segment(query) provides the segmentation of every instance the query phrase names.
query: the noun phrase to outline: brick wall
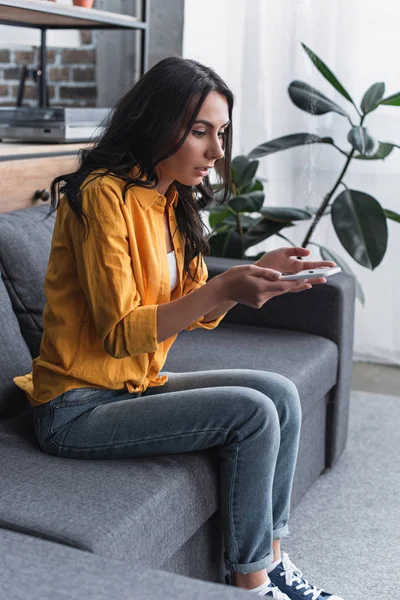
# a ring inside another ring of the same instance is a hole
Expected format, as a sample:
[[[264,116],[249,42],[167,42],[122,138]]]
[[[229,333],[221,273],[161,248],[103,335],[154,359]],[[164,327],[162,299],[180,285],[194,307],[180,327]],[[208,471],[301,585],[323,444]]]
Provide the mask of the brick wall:
[[[47,52],[47,77],[49,96],[49,104],[55,106],[82,107],[95,107],[97,94],[96,81],[96,31],[80,31],[81,47],[74,49],[48,47]],[[24,63],[31,68],[38,66],[39,56],[39,48],[21,46],[10,50],[0,48],[0,106],[15,106],[18,93],[19,81]],[[26,78],[23,106],[37,106],[37,89],[33,78]]]

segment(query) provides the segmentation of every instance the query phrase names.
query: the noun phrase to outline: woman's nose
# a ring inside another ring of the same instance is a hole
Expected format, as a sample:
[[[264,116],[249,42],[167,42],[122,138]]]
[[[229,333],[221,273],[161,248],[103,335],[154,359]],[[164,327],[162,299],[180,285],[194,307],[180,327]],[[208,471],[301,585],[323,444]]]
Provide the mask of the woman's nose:
[[[224,150],[221,146],[221,144],[220,140],[216,141],[209,150],[209,157],[215,160],[221,159],[224,155]]]

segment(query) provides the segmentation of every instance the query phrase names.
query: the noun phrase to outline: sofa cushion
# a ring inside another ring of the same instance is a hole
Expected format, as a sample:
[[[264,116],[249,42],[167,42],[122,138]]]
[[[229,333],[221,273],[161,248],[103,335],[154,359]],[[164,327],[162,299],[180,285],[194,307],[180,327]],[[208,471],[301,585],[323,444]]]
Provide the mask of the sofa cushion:
[[[312,334],[239,324],[222,321],[215,330],[207,331],[199,329],[191,332],[182,331],[169,352],[163,371],[181,372],[183,364],[185,372],[217,369],[236,368],[256,369],[274,372],[284,375],[294,382],[299,392],[303,415],[313,408],[315,403],[328,393],[337,381],[338,357],[338,349],[335,343],[325,338]]]
[[[44,282],[50,251],[56,212],[46,219],[49,209],[47,205],[39,206],[0,214],[0,262],[3,278],[22,332],[31,353],[32,357],[38,357],[42,332],[42,314],[45,302],[44,287]]]
[[[58,599],[81,600],[151,600],[245,600],[248,596],[248,592],[240,589],[203,581],[163,571],[141,567],[116,560],[108,559],[9,530],[0,530],[0,553],[2,557],[0,564],[0,585],[1,597],[8,600],[14,599],[35,600],[54,600]]]
[[[18,411],[27,404],[24,393],[13,383],[13,377],[28,372],[31,368],[32,359],[28,348],[22,336],[18,322],[12,308],[10,300],[2,279],[0,277],[0,391],[0,416],[7,414],[13,414]]]
[[[218,455],[216,449],[166,456],[117,460],[93,460],[60,458],[44,454],[35,443],[20,436],[17,426],[13,430],[0,424],[0,455],[7,468],[2,470],[2,482],[0,488],[0,526],[18,530],[104,556],[127,560],[132,563],[157,568],[169,559],[218,509]]]

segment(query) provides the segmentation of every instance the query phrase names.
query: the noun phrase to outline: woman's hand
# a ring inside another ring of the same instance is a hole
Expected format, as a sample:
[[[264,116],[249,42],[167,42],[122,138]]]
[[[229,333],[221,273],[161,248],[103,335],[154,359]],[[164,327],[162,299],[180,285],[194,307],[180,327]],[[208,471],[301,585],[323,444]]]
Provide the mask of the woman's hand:
[[[304,270],[310,270],[323,267],[335,267],[336,263],[329,261],[306,261],[296,258],[302,256],[306,257],[312,252],[308,249],[300,247],[286,247],[276,249],[266,253],[258,260],[253,264],[263,267],[287,273],[294,274]],[[312,285],[327,282],[323,276],[316,278],[308,278],[308,283]],[[309,289],[310,286],[305,286],[303,289]],[[301,289],[291,291],[304,291]]]
[[[297,292],[312,288],[308,281],[310,280],[302,280],[292,281],[280,280],[280,272],[275,270],[261,267],[254,264],[240,265],[232,267],[223,273],[214,277],[209,283],[219,287],[220,302],[231,301],[240,303],[257,309],[262,307],[264,303],[268,301],[272,298],[290,292]],[[318,278],[318,281],[324,278]]]

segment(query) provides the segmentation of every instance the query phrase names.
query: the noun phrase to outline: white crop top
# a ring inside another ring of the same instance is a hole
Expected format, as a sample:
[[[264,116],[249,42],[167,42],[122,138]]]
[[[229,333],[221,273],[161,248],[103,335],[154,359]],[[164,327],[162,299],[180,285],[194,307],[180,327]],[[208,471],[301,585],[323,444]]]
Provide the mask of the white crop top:
[[[176,260],[175,253],[176,252],[172,251],[167,254],[168,258],[169,267],[170,275],[170,285],[172,291],[176,286],[178,281],[178,279],[179,275]]]

